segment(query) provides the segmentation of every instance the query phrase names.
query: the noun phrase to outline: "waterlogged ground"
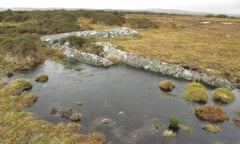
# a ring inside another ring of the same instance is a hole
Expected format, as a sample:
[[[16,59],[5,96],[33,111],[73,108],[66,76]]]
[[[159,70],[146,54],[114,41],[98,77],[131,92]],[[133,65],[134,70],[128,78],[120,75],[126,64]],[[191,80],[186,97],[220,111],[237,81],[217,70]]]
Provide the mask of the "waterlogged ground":
[[[43,72],[49,74],[49,81],[46,83],[39,83],[33,82],[33,86],[32,92],[40,97],[38,101],[31,107],[28,110],[36,114],[38,118],[46,120],[55,123],[62,121],[68,121],[56,116],[50,115],[51,108],[56,108],[61,110],[65,108],[72,108],[75,112],[80,112],[83,116],[81,123],[81,133],[89,133],[94,131],[103,132],[106,136],[106,144],[185,144],[240,144],[240,127],[237,127],[231,120],[235,116],[232,110],[238,108],[240,103],[240,90],[233,90],[237,98],[233,104],[222,106],[229,116],[230,120],[223,123],[219,124],[221,132],[217,134],[209,133],[201,129],[201,125],[205,123],[197,119],[193,113],[193,109],[198,104],[192,104],[185,101],[181,97],[184,87],[187,81],[175,79],[147,72],[142,70],[136,69],[123,65],[107,68],[92,67],[84,64],[78,65],[83,69],[81,72],[63,68],[65,66],[46,60],[45,64],[30,72],[25,73],[25,75],[21,74],[16,75],[13,79],[19,77],[25,77],[33,80],[37,74]],[[163,131],[168,128],[168,118],[172,116],[179,117],[182,124],[191,127],[191,133],[186,133],[180,129],[176,136],[169,139],[162,136]],[[171,79],[176,85],[175,89],[171,94],[162,92],[157,86],[158,82],[166,79]],[[164,125],[157,131],[151,122],[151,118],[158,118]],[[111,120],[108,124],[103,124],[102,120],[106,118]],[[211,95],[213,89],[208,88],[208,94]],[[77,105],[78,100],[82,102],[82,106]],[[213,103],[210,99],[208,103]]]

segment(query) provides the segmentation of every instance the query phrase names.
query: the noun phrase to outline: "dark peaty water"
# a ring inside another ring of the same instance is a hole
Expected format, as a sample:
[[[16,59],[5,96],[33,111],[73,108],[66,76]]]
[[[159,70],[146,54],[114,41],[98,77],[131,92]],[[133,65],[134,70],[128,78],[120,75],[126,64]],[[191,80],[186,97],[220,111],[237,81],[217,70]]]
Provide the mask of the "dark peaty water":
[[[101,132],[106,135],[106,144],[239,144],[240,140],[240,128],[234,125],[231,120],[220,124],[219,125],[222,130],[220,133],[216,134],[209,133],[201,129],[201,124],[207,123],[197,119],[193,113],[193,108],[199,105],[188,103],[180,97],[187,81],[179,80],[133,68],[123,65],[107,68],[92,67],[87,65],[81,64],[83,70],[79,72],[73,70],[65,69],[62,65],[47,60],[44,65],[32,71],[25,74],[25,77],[33,80],[37,74],[43,72],[49,74],[49,81],[46,83],[39,83],[33,82],[33,86],[32,92],[40,97],[38,101],[31,107],[28,110],[36,114],[37,117],[55,123],[66,120],[56,116],[50,115],[50,109],[55,108],[59,109],[70,108],[77,112],[81,112],[83,116],[81,123],[81,133],[90,133],[94,131]],[[192,133],[186,133],[180,130],[176,137],[168,139],[162,136],[163,131],[167,129],[168,125],[168,118],[172,116],[179,117],[182,124],[191,127]],[[176,87],[170,94],[162,92],[157,86],[160,80],[164,80],[169,79],[175,83]],[[239,98],[240,94],[239,90],[234,90],[237,97],[236,101],[232,104],[222,106],[231,118],[235,117],[232,110],[239,107]],[[164,125],[157,131],[151,122],[151,118],[158,118]],[[105,118],[112,120],[107,124],[102,124],[101,120]],[[78,106],[76,101],[82,101],[84,106]],[[209,96],[213,90],[208,88]],[[210,99],[208,103],[213,103]]]

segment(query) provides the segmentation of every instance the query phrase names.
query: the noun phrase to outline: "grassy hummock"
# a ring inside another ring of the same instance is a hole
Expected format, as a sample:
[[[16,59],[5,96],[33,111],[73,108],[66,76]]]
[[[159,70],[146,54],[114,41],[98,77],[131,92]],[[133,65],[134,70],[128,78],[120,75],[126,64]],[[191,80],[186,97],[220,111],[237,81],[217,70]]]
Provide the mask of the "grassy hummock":
[[[28,90],[32,88],[32,85],[30,80],[22,79],[19,79],[15,80],[9,83],[9,84],[5,89],[4,87],[5,93],[7,93],[9,95],[19,95],[24,91]]]
[[[164,91],[172,91],[175,87],[175,86],[172,81],[168,80],[163,80],[165,81],[160,81],[158,85],[159,88]]]
[[[201,84],[196,82],[192,82],[192,83],[187,84],[184,91],[183,96],[184,99],[188,101],[194,102],[205,103],[208,101],[208,96],[206,92],[205,87]]]
[[[35,81],[40,82],[47,82],[48,80],[49,79],[47,74],[41,73],[42,74],[38,74],[35,79]]]
[[[213,92],[212,96],[213,100],[219,102],[228,104],[233,102],[235,100],[235,96],[230,89],[224,88],[218,88]]]
[[[223,109],[218,106],[212,105],[208,105],[204,106],[200,106],[197,108],[195,108],[195,113],[197,117],[203,120],[205,120],[211,122],[225,122],[223,121],[228,120],[228,116],[227,115],[223,110]]]
[[[209,132],[213,133],[217,133],[221,131],[221,129],[219,128],[220,127],[214,124],[209,124],[211,123],[202,125],[202,129],[203,129]]]

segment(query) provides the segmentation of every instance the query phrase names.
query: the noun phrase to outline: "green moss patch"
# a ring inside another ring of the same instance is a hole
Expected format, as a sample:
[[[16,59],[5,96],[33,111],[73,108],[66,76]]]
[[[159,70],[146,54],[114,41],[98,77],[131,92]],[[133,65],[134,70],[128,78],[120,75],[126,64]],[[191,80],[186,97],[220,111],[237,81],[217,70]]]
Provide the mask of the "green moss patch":
[[[232,92],[232,91],[226,88],[218,88],[213,92],[212,96],[213,100],[218,102],[225,103],[231,103],[235,100],[235,96]]]
[[[229,119],[228,118],[228,117],[226,113],[218,106],[210,105],[206,105],[208,106],[201,106],[197,108],[195,108],[195,113],[197,117],[203,120],[204,120],[212,122],[222,122]]]
[[[172,91],[175,87],[175,86],[172,81],[168,80],[163,80],[165,81],[160,81],[158,85],[161,90],[166,91]]]
[[[153,118],[152,117],[151,122],[154,126],[156,129],[160,129],[163,124],[162,125],[162,121],[161,123],[158,118]]]
[[[188,101],[194,102],[205,103],[208,101],[208,96],[206,92],[205,88],[202,84],[194,82],[187,84],[184,91],[183,96],[184,99]]]
[[[18,79],[14,81],[9,83],[6,88],[4,88],[6,94],[9,95],[19,95],[24,91],[31,89],[32,87],[31,81],[23,79]]]
[[[49,79],[47,74],[41,73],[43,74],[38,74],[35,79],[35,81],[40,82],[47,82],[48,80]]]

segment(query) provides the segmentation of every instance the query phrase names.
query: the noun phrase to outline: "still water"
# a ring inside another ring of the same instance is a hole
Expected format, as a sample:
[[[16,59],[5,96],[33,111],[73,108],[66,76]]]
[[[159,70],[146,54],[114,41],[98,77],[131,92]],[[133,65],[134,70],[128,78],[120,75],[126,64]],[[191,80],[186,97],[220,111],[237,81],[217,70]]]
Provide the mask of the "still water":
[[[65,69],[63,65],[50,61],[46,61],[43,65],[30,72],[24,73],[24,77],[31,79],[34,85],[32,92],[39,97],[38,101],[32,106],[28,110],[35,114],[39,118],[55,123],[69,121],[57,116],[50,115],[51,108],[56,108],[61,110],[65,108],[72,108],[74,112],[79,112],[84,116],[80,122],[81,128],[80,133],[90,133],[94,131],[101,132],[106,135],[106,144],[240,144],[240,127],[237,127],[231,120],[235,115],[232,110],[240,107],[239,90],[233,90],[237,98],[233,104],[220,106],[228,113],[230,120],[225,122],[220,124],[221,132],[217,134],[209,133],[201,129],[201,125],[207,122],[200,121],[193,113],[193,108],[199,105],[187,102],[181,98],[185,86],[187,81],[164,76],[137,69],[124,65],[120,65],[108,68],[93,67],[88,65],[82,64],[78,65],[83,69],[81,72],[68,69]],[[191,127],[191,133],[186,133],[180,129],[175,137],[169,139],[162,136],[163,131],[167,129],[168,125],[168,119],[173,116],[179,118],[181,124]],[[170,79],[175,83],[176,87],[171,93],[162,92],[157,85],[160,80]],[[49,75],[49,81],[46,83],[38,83],[34,82],[35,75],[43,72]],[[151,122],[151,118],[157,118],[164,124],[158,131]],[[111,120],[108,124],[103,124],[101,121],[106,118]],[[210,97],[213,90],[207,87],[207,91]],[[77,105],[78,100],[82,102],[82,106]],[[212,104],[211,97],[208,104]],[[23,75],[19,75],[15,77],[23,77]]]

